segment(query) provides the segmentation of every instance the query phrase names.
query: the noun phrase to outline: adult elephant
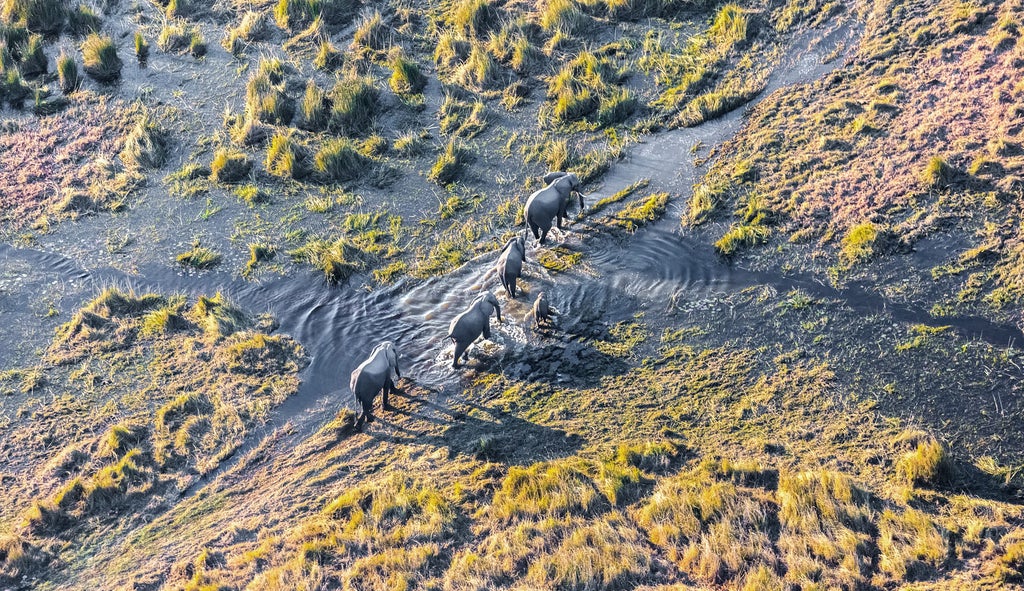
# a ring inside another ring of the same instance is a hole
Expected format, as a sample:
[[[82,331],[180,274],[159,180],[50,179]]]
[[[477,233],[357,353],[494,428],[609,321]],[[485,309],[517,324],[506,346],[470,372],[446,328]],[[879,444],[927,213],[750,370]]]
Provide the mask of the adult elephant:
[[[526,259],[526,238],[521,233],[518,237],[510,239],[503,248],[497,261],[496,266],[500,281],[511,299],[515,299],[517,290],[517,280],[521,275],[523,263]]]
[[[465,353],[469,346],[481,335],[490,340],[490,334],[489,320],[492,313],[496,311],[498,322],[502,322],[500,306],[495,296],[488,291],[475,298],[469,307],[451,322],[449,332],[446,339],[451,339],[455,346],[452,368],[458,368],[460,359]]]
[[[549,172],[542,178],[549,185],[535,192],[527,199],[525,207],[525,219],[534,236],[541,244],[545,243],[547,234],[551,229],[552,221],[557,219],[557,227],[562,231],[562,219],[568,217],[567,211],[570,200],[573,193],[577,193],[581,214],[584,209],[584,195],[579,191],[580,181],[575,173],[555,172]]]
[[[383,391],[383,410],[390,411],[395,410],[389,403],[388,397],[390,392],[397,392],[394,382],[401,377],[398,362],[398,355],[392,341],[384,341],[374,348],[368,358],[359,365],[351,374],[350,387],[362,407],[362,412],[358,418],[355,426],[357,430],[361,428],[364,422],[370,423],[374,420],[372,409],[374,400],[378,392]]]

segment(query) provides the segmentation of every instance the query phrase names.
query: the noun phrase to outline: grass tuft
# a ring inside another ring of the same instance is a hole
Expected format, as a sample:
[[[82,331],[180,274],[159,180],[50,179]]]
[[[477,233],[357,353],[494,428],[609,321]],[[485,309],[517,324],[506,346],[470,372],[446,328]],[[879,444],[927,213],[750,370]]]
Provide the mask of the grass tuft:
[[[107,83],[113,82],[120,78],[120,74],[123,64],[121,60],[117,55],[116,47],[112,40],[109,36],[101,36],[94,33],[86,38],[81,47],[83,58],[83,68],[88,75],[100,82]]]
[[[903,434],[896,440],[898,446],[911,445],[912,449],[899,458],[895,468],[897,477],[906,484],[927,485],[944,484],[949,482],[952,476],[952,466],[944,448],[938,440],[924,433],[911,431]]]
[[[330,98],[332,103],[329,124],[331,128],[346,135],[357,136],[363,135],[370,130],[374,118],[379,108],[379,92],[370,79],[356,76],[348,76],[338,81],[330,92]]]
[[[63,52],[62,52],[57,60],[57,69],[60,87],[63,94],[68,95],[74,93],[79,87],[81,83],[77,65],[73,57]]]
[[[308,151],[296,142],[291,134],[278,133],[272,139],[268,149],[265,164],[266,171],[275,176],[286,178],[301,179],[306,177],[310,171]]]
[[[333,182],[343,182],[353,180],[363,175],[366,171],[370,161],[362,155],[357,144],[346,138],[330,140],[316,153],[314,160],[314,167],[317,172]]]
[[[192,249],[177,255],[176,259],[179,264],[203,270],[211,268],[219,264],[222,259],[221,255],[210,249],[195,244]]]
[[[167,159],[167,141],[164,133],[157,125],[149,113],[142,115],[127,137],[123,148],[119,155],[121,159],[127,166],[137,168],[161,168]]]
[[[396,94],[416,94],[421,93],[427,84],[427,77],[422,72],[418,64],[399,53],[394,56],[390,63],[392,74],[389,80],[389,85]]]
[[[428,175],[428,179],[442,186],[446,186],[455,180],[461,171],[464,159],[463,150],[453,139],[447,144],[445,148],[435,161]]]
[[[215,154],[210,166],[211,173],[210,175],[211,179],[217,182],[228,183],[236,183],[242,180],[248,176],[252,168],[252,162],[247,155],[242,152],[226,148],[220,148]]]

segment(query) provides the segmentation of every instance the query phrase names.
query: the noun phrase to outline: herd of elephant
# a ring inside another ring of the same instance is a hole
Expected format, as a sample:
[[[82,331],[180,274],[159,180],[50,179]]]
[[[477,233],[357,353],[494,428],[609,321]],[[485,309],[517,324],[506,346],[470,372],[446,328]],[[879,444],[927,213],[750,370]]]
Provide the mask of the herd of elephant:
[[[382,392],[383,409],[388,412],[394,409],[389,403],[389,394],[396,391],[395,382],[400,376],[397,351],[392,341],[384,341],[376,346],[368,357],[351,373],[350,388],[363,408],[356,423],[357,431],[365,423],[373,422],[372,406],[377,393]],[[554,221],[561,231],[573,193],[578,196],[580,212],[584,212],[584,194],[578,190],[581,184],[576,174],[563,172],[550,172],[542,178],[546,186],[530,195],[525,204],[524,217],[529,229],[540,244],[544,244]],[[445,341],[450,340],[455,344],[452,368],[458,368],[460,359],[468,355],[467,349],[478,337],[490,338],[490,316],[496,312],[498,322],[502,322],[500,306],[494,294],[486,291],[476,297],[468,307],[452,320]],[[495,265],[500,282],[510,298],[515,299],[517,294],[517,280],[521,275],[523,264],[526,260],[526,237],[524,233],[506,242]],[[539,293],[534,303],[532,313],[537,327],[548,322],[553,313],[543,293]]]

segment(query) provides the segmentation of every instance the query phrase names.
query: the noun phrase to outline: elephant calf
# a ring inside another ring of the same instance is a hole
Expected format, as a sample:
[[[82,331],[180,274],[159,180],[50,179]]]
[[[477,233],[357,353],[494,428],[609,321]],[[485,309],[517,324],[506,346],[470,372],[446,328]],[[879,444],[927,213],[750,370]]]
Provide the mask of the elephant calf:
[[[551,172],[542,177],[544,181],[550,183],[545,187],[535,192],[527,199],[525,207],[525,219],[530,230],[541,245],[545,243],[547,234],[552,226],[552,221],[557,219],[557,226],[561,231],[563,218],[568,218],[567,210],[572,194],[576,193],[579,199],[580,213],[584,211],[584,196],[579,190],[581,182],[575,173]]]
[[[510,239],[503,248],[496,265],[497,271],[502,284],[511,299],[515,299],[517,290],[517,280],[521,275],[523,263],[526,259],[526,240],[523,234],[516,238]]]
[[[549,325],[551,324],[551,317],[554,313],[550,306],[544,292],[539,292],[533,306],[533,313],[535,324],[537,329],[541,328],[542,323]]]
[[[446,339],[451,339],[455,346],[454,357],[452,367],[458,369],[459,361],[470,345],[482,334],[485,338],[490,339],[489,319],[492,312],[496,312],[498,321],[502,323],[500,306],[495,296],[488,291],[475,298],[469,308],[460,314],[451,322],[449,331]]]
[[[361,429],[364,421],[368,423],[374,420],[372,410],[374,399],[379,391],[383,391],[383,410],[388,411],[395,410],[389,403],[388,397],[390,392],[397,392],[394,382],[401,377],[397,361],[398,355],[392,341],[385,341],[375,347],[368,358],[364,361],[351,373],[350,388],[362,405],[362,412],[358,418],[355,426],[357,430]]]

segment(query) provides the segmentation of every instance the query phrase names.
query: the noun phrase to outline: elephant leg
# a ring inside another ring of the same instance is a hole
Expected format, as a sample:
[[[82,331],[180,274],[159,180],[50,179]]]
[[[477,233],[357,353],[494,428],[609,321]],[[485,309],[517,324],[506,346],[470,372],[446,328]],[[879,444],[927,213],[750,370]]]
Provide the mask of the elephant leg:
[[[489,317],[485,322],[484,326],[483,327],[482,333],[485,339],[490,339],[491,337],[491,333],[489,323]]]
[[[382,409],[390,412],[396,410],[389,402],[389,393],[396,391],[395,385],[390,378],[387,378],[383,388],[382,401]]]
[[[468,343],[464,344],[456,340],[453,361],[452,368],[459,368],[459,360],[468,347]]]
[[[540,233],[540,229],[537,224],[536,224],[531,221],[528,224],[536,240],[537,239],[541,239]]]
[[[546,242],[546,238],[549,230],[543,230],[541,235],[539,238],[539,243],[543,246]]]
[[[509,282],[503,271],[499,276],[503,287],[510,296],[514,298],[513,293],[510,289]]]
[[[510,286],[509,294],[512,300],[516,298],[517,288],[517,279],[514,275],[513,277],[511,277],[509,282]]]
[[[560,211],[559,213],[556,217],[556,223],[557,227],[559,230],[563,230],[563,215]]]

